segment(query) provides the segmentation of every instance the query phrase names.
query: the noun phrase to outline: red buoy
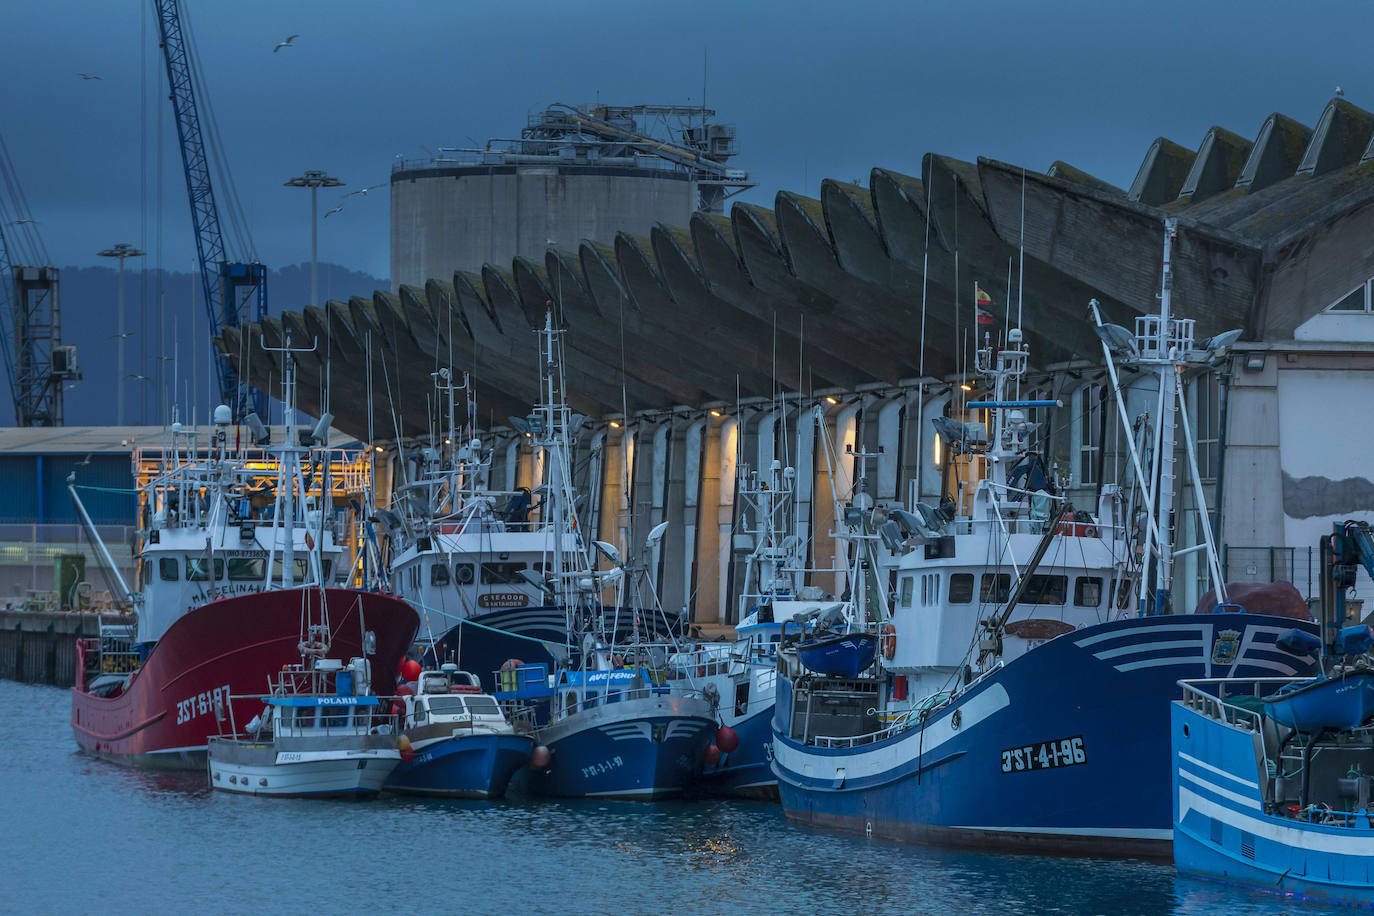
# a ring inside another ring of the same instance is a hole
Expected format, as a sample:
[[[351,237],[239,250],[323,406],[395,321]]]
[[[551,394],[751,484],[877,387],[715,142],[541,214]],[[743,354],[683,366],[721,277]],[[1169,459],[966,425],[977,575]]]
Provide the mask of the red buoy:
[[[719,750],[727,754],[735,751],[739,745],[739,738],[737,732],[728,726],[721,726],[717,731],[715,737],[715,743]]]
[[[702,755],[703,763],[708,767],[717,765],[721,758],[721,752],[719,747],[715,743],[703,748]]]
[[[414,750],[407,749],[400,752],[400,759],[404,762],[410,762],[415,758],[416,754]]]
[[[542,769],[548,766],[551,758],[551,754],[548,747],[542,744],[534,747],[532,751],[529,766],[533,769]]]
[[[408,683],[403,683],[394,688],[394,696],[410,696],[414,695],[414,690]]]
[[[403,705],[394,701],[391,705],[391,713],[395,716],[400,716],[404,714],[405,710]]]
[[[417,681],[422,671],[421,665],[413,659],[407,659],[401,666],[400,672],[405,681]]]

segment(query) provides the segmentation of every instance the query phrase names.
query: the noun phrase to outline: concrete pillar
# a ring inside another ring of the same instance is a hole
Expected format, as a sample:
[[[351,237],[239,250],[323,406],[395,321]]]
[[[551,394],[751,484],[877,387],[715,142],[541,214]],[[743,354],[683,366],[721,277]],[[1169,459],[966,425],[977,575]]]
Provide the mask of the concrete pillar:
[[[599,514],[596,539],[618,544],[625,505],[624,446],[623,430],[610,429],[606,433],[603,449],[603,467],[601,491],[601,510]]]
[[[688,426],[680,417],[665,425],[665,446],[667,453],[664,477],[664,501],[662,518],[668,525],[655,556],[660,600],[669,615],[686,610],[689,602],[691,566],[695,532],[695,508],[688,509],[689,490],[694,499],[696,483],[687,479],[686,458],[686,433]]]
[[[606,436],[605,428],[596,430],[590,437],[588,444],[588,458],[583,492],[586,496],[586,505],[582,520],[585,531],[600,532],[604,483]]]
[[[814,512],[816,489],[816,447],[817,419],[814,405],[808,404],[796,411],[794,419],[795,449],[793,453],[793,466],[796,472],[794,479],[794,495],[796,514],[796,533],[804,546],[802,555],[807,568],[814,564],[813,548]],[[812,584],[808,575],[805,584]]]
[[[905,395],[882,400],[873,406],[877,417],[876,428],[876,445],[879,452],[873,477],[873,496],[880,502],[893,502],[901,500],[900,483],[900,469],[902,434],[902,423],[906,401]]]
[[[696,620],[696,597],[700,594],[699,531],[701,526],[700,509],[703,491],[703,469],[705,448],[709,427],[708,420],[703,417],[687,424],[682,439],[683,494],[682,499],[682,541],[683,599],[692,620]]]
[[[649,531],[666,519],[666,508],[670,454],[670,423],[660,423],[653,430],[650,439],[652,456],[649,486],[649,513],[644,526],[643,536],[647,537]],[[657,593],[661,588],[663,549],[661,540],[650,549],[648,560],[648,573]]]

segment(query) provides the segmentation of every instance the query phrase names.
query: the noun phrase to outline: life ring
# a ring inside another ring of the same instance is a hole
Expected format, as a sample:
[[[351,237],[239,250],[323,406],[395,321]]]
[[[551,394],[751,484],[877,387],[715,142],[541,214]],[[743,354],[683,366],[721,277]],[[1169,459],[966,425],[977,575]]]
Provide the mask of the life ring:
[[[1095,525],[1086,522],[1062,521],[1055,534],[1071,537],[1090,537],[1095,538],[1099,536],[1099,531]]]
[[[882,655],[885,659],[892,660],[895,655],[897,636],[895,627],[892,623],[888,623],[883,626],[880,642]]]

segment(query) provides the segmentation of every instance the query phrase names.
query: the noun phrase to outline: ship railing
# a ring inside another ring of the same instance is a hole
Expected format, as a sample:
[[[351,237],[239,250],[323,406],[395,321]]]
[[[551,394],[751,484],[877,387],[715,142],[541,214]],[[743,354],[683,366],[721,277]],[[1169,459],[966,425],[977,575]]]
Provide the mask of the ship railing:
[[[1301,677],[1263,677],[1259,678],[1220,678],[1183,680],[1179,681],[1184,705],[1212,719],[1253,732],[1261,732],[1263,716],[1259,712],[1227,701],[1228,698],[1243,697],[1256,698],[1268,696],[1283,686],[1304,681]]]
[[[969,535],[985,533],[994,529],[1010,534],[1043,535],[1046,521],[1027,517],[1003,515],[999,518],[974,519],[965,515],[949,522],[943,533],[954,535]],[[1111,541],[1125,538],[1124,527],[1102,524],[1096,521],[1082,522],[1067,520],[1061,523],[1061,533],[1067,536],[1074,536]]]

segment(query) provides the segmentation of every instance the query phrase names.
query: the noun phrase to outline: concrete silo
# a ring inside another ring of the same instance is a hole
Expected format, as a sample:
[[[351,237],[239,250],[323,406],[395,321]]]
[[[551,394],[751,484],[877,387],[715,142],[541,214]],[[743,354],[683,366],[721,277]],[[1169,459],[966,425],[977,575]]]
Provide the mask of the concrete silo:
[[[393,289],[404,283],[422,285],[426,279],[450,277],[455,270],[478,271],[484,263],[508,263],[515,254],[540,260],[549,242],[573,249],[583,238],[611,239],[617,231],[646,234],[657,221],[683,226],[696,208],[719,213],[727,196],[751,186],[745,173],[726,164],[735,153],[733,126],[710,123],[712,110],[696,107],[658,106],[559,106],[534,114],[518,139],[492,139],[482,148],[442,148],[427,160],[396,160],[391,177],[391,280]]]

